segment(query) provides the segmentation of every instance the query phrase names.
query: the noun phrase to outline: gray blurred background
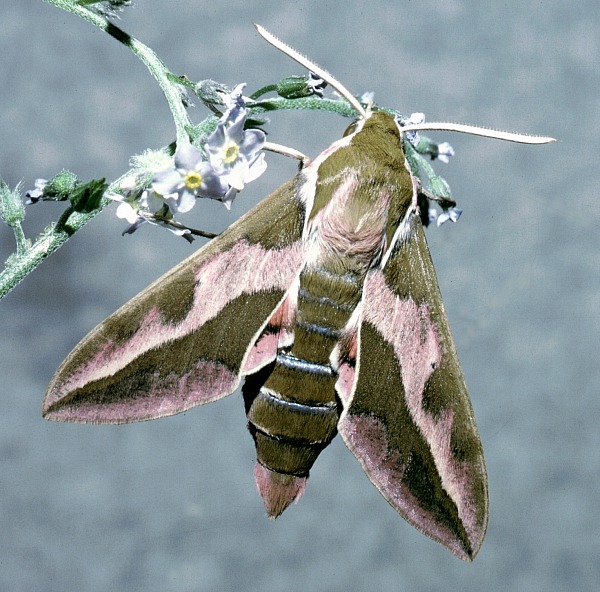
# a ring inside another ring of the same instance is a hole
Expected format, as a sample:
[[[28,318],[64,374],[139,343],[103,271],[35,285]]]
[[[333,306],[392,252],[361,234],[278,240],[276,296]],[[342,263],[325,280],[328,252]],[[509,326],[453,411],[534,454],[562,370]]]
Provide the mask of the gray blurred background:
[[[431,135],[452,142],[458,156],[448,165],[437,165],[465,211],[460,222],[427,233],[485,448],[490,480],[491,516],[485,545],[473,564],[465,564],[406,524],[385,502],[338,438],[315,464],[305,497],[275,522],[268,521],[253,482],[254,448],[247,429],[240,395],[160,421],[118,427],[51,424],[41,419],[41,398],[54,371],[78,340],[102,319],[197,247],[151,227],[122,238],[123,223],[110,208],[72,239],[0,303],[2,400],[0,419],[0,589],[17,592],[279,590],[534,591],[597,591],[600,580],[600,365],[598,356],[600,328],[600,197],[598,188],[600,33],[597,2],[382,1],[137,1],[120,25],[153,48],[174,72],[256,88],[302,70],[259,38],[251,24],[257,21],[325,67],[356,93],[373,90],[379,103],[405,112],[424,111],[429,120],[459,121],[554,136],[560,140],[551,146],[529,147],[458,135]],[[108,36],[75,17],[37,0],[2,1],[0,9],[0,175],[11,185],[53,175],[64,167],[87,179],[122,175],[131,154],[170,143],[175,133],[161,91],[134,56]],[[269,138],[315,156],[342,133],[348,122],[332,114],[274,113]],[[215,203],[202,204],[186,219],[190,225],[220,230],[295,172],[295,163],[271,154],[267,173],[243,192],[229,213]],[[31,238],[63,211],[63,204],[40,204],[27,210],[26,231]],[[1,258],[15,250],[11,231],[0,228]],[[197,107],[192,117],[200,121],[207,111]]]

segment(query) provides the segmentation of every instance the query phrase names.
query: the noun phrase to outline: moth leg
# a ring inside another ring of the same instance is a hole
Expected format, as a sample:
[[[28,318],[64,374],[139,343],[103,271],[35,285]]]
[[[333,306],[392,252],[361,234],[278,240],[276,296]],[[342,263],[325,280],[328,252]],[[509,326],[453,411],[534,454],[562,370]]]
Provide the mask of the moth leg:
[[[266,150],[299,160],[301,165],[300,168],[304,168],[310,164],[310,158],[298,151],[292,148],[288,147],[275,143],[269,142],[265,142],[263,149]]]
[[[456,207],[457,203],[454,199],[434,194],[431,190],[423,186],[422,181],[417,177],[417,195],[419,200],[424,199],[438,203],[441,208],[447,209],[452,207]]]

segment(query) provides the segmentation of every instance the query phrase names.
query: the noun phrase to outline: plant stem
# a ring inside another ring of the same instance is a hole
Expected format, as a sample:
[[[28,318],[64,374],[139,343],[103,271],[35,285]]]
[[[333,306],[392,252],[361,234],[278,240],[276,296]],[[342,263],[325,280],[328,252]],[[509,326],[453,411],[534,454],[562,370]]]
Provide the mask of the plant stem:
[[[178,88],[169,78],[170,72],[157,55],[148,47],[103,17],[71,0],[44,0],[49,3],[79,16],[107,33],[126,46],[142,61],[159,84],[166,98],[175,122],[177,143],[179,145],[190,140],[189,139],[187,130],[191,123],[181,99],[181,95]]]

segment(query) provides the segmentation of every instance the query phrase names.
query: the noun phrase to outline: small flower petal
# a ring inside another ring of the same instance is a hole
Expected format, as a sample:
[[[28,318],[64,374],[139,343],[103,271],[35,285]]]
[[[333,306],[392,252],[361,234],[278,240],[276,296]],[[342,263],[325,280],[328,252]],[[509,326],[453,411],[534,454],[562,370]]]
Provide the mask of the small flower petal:
[[[247,85],[246,83],[240,83],[234,88],[230,94],[225,97],[225,103],[228,111],[231,111],[237,108],[246,108],[246,103],[250,101],[250,99],[243,96],[243,91]]]
[[[28,205],[35,204],[40,200],[44,198],[44,190],[48,182],[49,181],[45,179],[39,178],[34,181],[34,189],[27,191],[25,195],[26,199],[25,203]]]
[[[449,163],[449,158],[455,154],[454,150],[448,142],[444,142],[437,145],[438,152],[437,159],[445,163]]]
[[[171,212],[175,209],[176,212],[185,213],[189,211],[194,207],[196,200],[196,196],[191,191],[185,191],[180,194],[179,199],[176,199],[176,208],[170,208]],[[178,194],[174,194],[175,199]]]
[[[227,209],[231,209],[231,204],[235,198],[238,192],[238,190],[231,186],[222,199],[222,202]]]
[[[202,180],[201,184],[196,191],[199,196],[214,199],[222,199],[228,189],[228,185],[226,181],[220,173],[214,170],[210,163],[204,162],[201,167],[198,168],[198,172],[201,176]]]
[[[249,165],[248,170],[244,178],[245,183],[249,183],[253,181],[265,172],[267,165],[264,153],[261,153],[255,158],[253,162]]]
[[[323,99],[323,91],[327,86],[327,82],[315,74],[311,70],[309,73],[309,77],[307,81],[307,86],[310,91],[315,95]]]
[[[203,155],[201,151],[190,143],[185,143],[178,147],[174,157],[175,168],[183,170],[194,170],[203,160]]]
[[[404,124],[407,125],[411,125],[420,124],[425,122],[425,117],[424,113],[419,112],[415,112],[410,115],[408,119],[404,120]]]
[[[359,100],[362,104],[371,105],[374,103],[374,94],[376,94],[372,91],[367,91],[362,94]]]
[[[456,208],[448,208],[448,210],[443,211],[437,218],[437,226],[439,227],[444,223],[449,220],[456,223],[460,217],[462,213],[462,209]]]
[[[139,215],[137,211],[130,204],[126,202],[121,202],[117,208],[116,213],[117,217],[124,219],[129,223],[132,224],[136,223],[138,220],[143,219]]]
[[[182,175],[176,170],[171,168],[157,173],[154,177],[152,183],[152,187],[155,192],[162,195],[169,194],[183,185],[182,180]]]
[[[428,210],[428,218],[429,224],[433,223],[437,219],[438,215],[437,211],[434,207],[429,207]]]
[[[425,120],[425,114],[418,112],[411,114],[408,118],[404,118],[401,116],[396,117],[396,120],[400,128],[409,125],[413,125],[423,123]],[[418,131],[406,131],[405,134],[406,139],[414,146],[418,144],[420,139]]]
[[[244,132],[244,133],[240,148],[243,153],[248,157],[262,149],[266,140],[266,136],[264,132],[260,130],[252,129]]]
[[[132,191],[137,188],[137,179],[136,175],[129,175],[122,179],[119,185],[119,189],[123,191]]]

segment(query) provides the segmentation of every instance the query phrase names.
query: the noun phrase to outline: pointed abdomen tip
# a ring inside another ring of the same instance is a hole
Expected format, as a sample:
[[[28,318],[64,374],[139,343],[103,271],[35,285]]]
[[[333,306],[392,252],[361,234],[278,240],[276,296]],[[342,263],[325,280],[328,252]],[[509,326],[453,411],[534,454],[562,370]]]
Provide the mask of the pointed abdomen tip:
[[[254,473],[256,484],[264,503],[269,517],[274,518],[278,517],[293,501],[297,502],[305,490],[307,477],[301,477],[293,475],[278,473],[267,468],[258,462],[255,465]]]

